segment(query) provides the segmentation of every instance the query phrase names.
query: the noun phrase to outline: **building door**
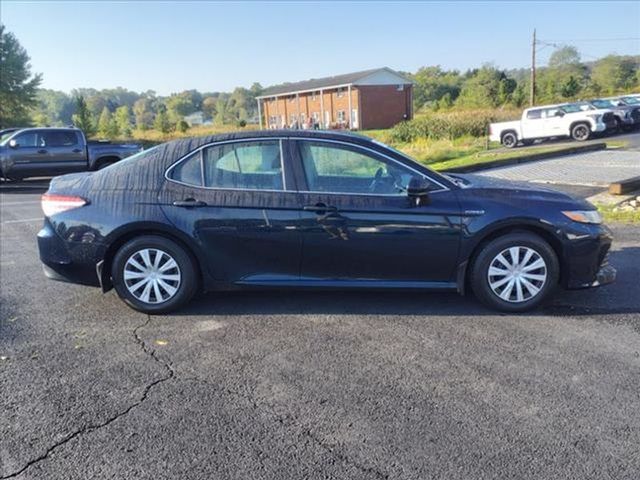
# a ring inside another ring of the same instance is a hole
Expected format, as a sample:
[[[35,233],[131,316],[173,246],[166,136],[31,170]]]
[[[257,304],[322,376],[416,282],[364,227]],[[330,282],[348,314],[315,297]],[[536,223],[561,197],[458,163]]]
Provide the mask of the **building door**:
[[[329,111],[325,111],[324,114],[325,118],[324,119],[324,128],[326,129],[330,128],[331,120],[331,112]]]
[[[358,115],[358,109],[353,108],[351,112],[351,128],[353,129],[357,129],[359,128]]]

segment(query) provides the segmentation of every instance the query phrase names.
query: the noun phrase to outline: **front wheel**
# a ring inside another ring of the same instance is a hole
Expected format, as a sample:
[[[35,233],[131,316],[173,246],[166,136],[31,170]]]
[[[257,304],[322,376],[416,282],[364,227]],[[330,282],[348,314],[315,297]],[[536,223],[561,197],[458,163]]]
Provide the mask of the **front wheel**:
[[[145,235],[127,242],[116,254],[112,266],[113,284],[118,294],[125,303],[139,311],[152,314],[172,311],[186,304],[196,293],[198,286],[198,278],[195,265],[191,257],[180,245],[164,237],[153,235]]]
[[[580,124],[574,125],[571,130],[571,136],[574,140],[579,141],[585,141],[589,139],[591,135],[591,130],[588,124],[581,123]]]
[[[559,263],[555,253],[548,243],[536,235],[529,233],[515,233],[500,237],[486,244],[477,255],[472,264],[471,271],[471,286],[477,298],[487,306],[505,312],[523,312],[539,306],[552,294],[558,283],[559,275]]]

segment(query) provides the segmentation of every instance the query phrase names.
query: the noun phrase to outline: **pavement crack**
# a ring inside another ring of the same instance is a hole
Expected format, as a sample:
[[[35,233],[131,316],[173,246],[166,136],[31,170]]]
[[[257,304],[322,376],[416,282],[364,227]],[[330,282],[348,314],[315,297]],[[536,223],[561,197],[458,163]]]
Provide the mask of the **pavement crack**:
[[[383,472],[374,467],[368,467],[357,462],[348,456],[340,452],[313,433],[313,432],[294,416],[289,414],[283,415],[276,412],[273,407],[267,403],[258,401],[251,395],[235,390],[233,390],[198,377],[191,376],[189,377],[180,377],[180,381],[193,381],[207,385],[223,391],[228,394],[236,396],[248,401],[255,410],[260,410],[265,411],[279,423],[283,425],[288,420],[296,425],[301,431],[303,436],[307,437],[317,445],[331,455],[345,464],[355,468],[364,473],[372,476],[376,478],[387,480],[389,478],[389,474]]]
[[[3,475],[0,480],[10,479],[20,475],[36,464],[45,460],[52,452],[74,439],[83,435],[106,427],[117,420],[125,416],[134,409],[142,404],[147,398],[151,390],[156,386],[175,377],[175,372],[170,362],[164,361],[157,356],[154,349],[150,349],[146,343],[139,335],[139,331],[149,325],[151,321],[151,317],[147,314],[147,320],[133,329],[133,337],[144,353],[149,356],[166,370],[166,374],[160,378],[153,381],[146,385],[140,399],[118,413],[99,423],[88,425],[67,435],[63,438],[51,446],[41,455],[27,462],[23,467],[16,471],[7,475]]]

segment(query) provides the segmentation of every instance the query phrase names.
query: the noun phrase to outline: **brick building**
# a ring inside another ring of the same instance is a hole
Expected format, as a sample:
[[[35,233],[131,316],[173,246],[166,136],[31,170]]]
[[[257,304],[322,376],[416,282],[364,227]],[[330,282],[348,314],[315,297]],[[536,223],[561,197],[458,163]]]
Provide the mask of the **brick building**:
[[[338,128],[359,129],[388,128],[403,120],[412,118],[412,82],[393,70],[387,67],[342,75],[275,86],[266,89],[263,95],[257,98],[260,127],[273,129],[286,127],[299,128],[310,128],[313,123],[320,129]]]

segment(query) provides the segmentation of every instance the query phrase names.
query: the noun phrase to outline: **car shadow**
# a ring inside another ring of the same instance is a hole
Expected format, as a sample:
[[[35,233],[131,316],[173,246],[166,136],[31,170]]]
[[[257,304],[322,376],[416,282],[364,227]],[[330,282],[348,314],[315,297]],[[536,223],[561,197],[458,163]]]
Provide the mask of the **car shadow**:
[[[361,291],[301,290],[289,289],[285,290],[263,290],[219,292],[200,295],[186,307],[172,315],[179,316],[287,315],[362,315],[439,316],[463,316],[512,315],[494,311],[480,304],[471,293],[461,296],[455,293],[438,293],[415,291]],[[523,318],[537,316],[578,316],[640,313],[640,261],[640,247],[630,247],[613,253],[611,262],[618,270],[617,282],[599,288],[569,291],[559,290],[548,304],[534,311],[520,314]]]

